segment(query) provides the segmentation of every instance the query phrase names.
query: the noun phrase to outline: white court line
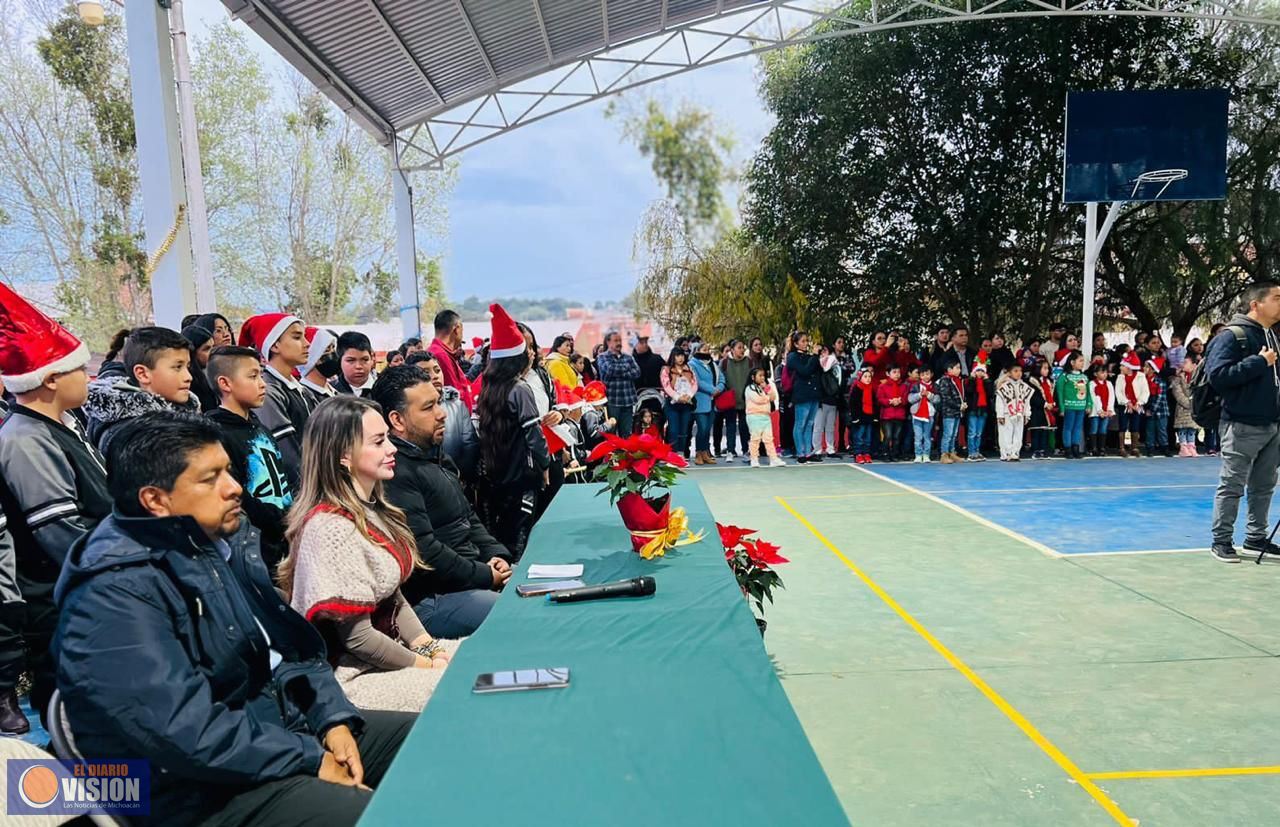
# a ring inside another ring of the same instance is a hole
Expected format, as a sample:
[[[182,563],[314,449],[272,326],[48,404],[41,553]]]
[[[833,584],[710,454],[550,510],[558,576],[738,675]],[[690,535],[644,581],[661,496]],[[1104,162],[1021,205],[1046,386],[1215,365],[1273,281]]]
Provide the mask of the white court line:
[[[932,493],[960,494],[981,493],[1049,493],[1079,491],[1098,491],[1100,486],[1089,486],[1045,488],[972,489],[956,489],[940,490]],[[880,494],[863,493],[787,497],[788,501],[840,499],[870,496],[884,496]],[[1104,485],[1103,490],[1148,490],[1158,486],[1146,485]],[[1216,488],[1217,483],[1205,484],[1178,484],[1160,485],[1159,488]],[[910,488],[911,493],[929,493],[922,489]],[[860,466],[845,464],[849,467],[860,467]]]
[[[1068,558],[1085,557],[1108,556],[1139,555],[1204,553],[1208,551],[1208,547],[1201,548],[1177,549],[1143,550],[1108,551],[1094,552],[1064,553],[1061,555]]]
[[[929,492],[923,491],[858,465],[846,465],[845,467],[867,474],[890,484],[919,495],[998,533],[1034,548],[1047,556],[1056,558],[1069,557],[1074,555],[1065,555],[1046,545],[1025,536],[1006,527],[993,522],[957,505],[947,501]]]

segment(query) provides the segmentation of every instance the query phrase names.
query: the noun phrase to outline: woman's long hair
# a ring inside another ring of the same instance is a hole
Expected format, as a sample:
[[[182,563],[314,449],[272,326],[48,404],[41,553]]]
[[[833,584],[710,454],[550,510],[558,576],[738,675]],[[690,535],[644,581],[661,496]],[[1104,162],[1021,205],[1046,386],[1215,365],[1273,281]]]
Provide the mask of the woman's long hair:
[[[278,580],[285,591],[291,594],[297,551],[308,516],[315,507],[325,505],[341,509],[352,515],[359,533],[371,543],[377,543],[370,534],[369,513],[377,516],[389,540],[395,545],[409,549],[415,568],[425,568],[403,511],[386,501],[381,481],[374,485],[371,502],[364,501],[356,487],[352,469],[342,466],[344,455],[351,459],[364,443],[363,420],[365,412],[373,411],[382,416],[382,408],[372,401],[352,396],[340,395],[325,400],[311,413],[303,436],[300,490],[289,513],[286,538],[292,550],[278,566]]]
[[[484,370],[481,391],[477,406],[479,423],[478,427],[481,449],[481,457],[486,475],[491,478],[500,477],[499,466],[509,445],[515,440],[520,438],[521,423],[515,421],[508,411],[507,402],[514,387],[531,367],[527,351],[513,357],[491,359]]]
[[[522,323],[517,322],[517,327],[525,337],[531,351],[532,365],[534,369],[541,367],[543,361],[538,343],[535,335],[529,327]]]

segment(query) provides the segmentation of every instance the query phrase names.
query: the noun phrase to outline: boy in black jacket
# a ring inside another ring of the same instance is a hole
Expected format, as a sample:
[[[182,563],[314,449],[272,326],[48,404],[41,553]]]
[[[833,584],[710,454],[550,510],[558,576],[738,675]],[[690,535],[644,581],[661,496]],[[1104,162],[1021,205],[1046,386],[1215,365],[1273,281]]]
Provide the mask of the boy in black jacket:
[[[207,414],[222,431],[224,446],[231,460],[233,475],[243,487],[242,506],[250,523],[262,533],[261,547],[264,559],[272,573],[288,551],[284,533],[287,512],[293,501],[293,492],[284,470],[281,451],[274,439],[258,420],[253,411],[265,404],[266,386],[257,352],[249,348],[224,346],[213,350],[207,368],[209,383],[221,396],[221,406]]]
[[[4,611],[0,614],[4,651],[0,653],[0,730],[13,735],[27,731],[27,722],[18,708],[14,685],[23,665],[22,638],[25,642],[27,666],[34,677],[30,703],[44,717],[55,684],[50,642],[59,617],[52,593],[70,546],[90,532],[110,512],[111,503],[103,459],[89,443],[71,411],[83,405],[88,395],[88,349],[77,339],[0,282],[0,371],[17,401],[0,430],[0,500],[14,552],[17,593],[2,596]]]

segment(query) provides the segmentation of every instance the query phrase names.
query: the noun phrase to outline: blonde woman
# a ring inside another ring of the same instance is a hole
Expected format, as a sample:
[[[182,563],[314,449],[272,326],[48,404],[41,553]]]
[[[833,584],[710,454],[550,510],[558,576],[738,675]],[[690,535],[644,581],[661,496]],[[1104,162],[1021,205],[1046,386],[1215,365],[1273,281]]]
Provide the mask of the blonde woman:
[[[362,708],[401,711],[420,711],[434,689],[454,647],[431,638],[399,590],[414,568],[423,566],[403,512],[386,502],[382,483],[393,476],[396,452],[378,404],[355,396],[337,396],[321,403],[310,416],[303,442],[301,490],[290,513],[287,535],[292,553],[281,563],[279,577],[293,607],[319,628],[326,641],[337,680],[353,703]]]

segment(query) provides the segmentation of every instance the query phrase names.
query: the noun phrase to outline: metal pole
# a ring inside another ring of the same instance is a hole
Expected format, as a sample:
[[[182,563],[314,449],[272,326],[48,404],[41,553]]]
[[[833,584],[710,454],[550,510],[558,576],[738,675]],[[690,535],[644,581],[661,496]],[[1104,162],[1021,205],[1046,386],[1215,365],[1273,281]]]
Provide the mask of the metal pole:
[[[213,278],[213,269],[208,226],[208,220],[203,183],[189,56],[183,11],[183,0],[172,0],[169,17],[180,124],[180,139],[188,207],[186,215],[190,230],[197,312],[210,313],[218,310]]]
[[[1097,222],[1098,202],[1089,202],[1086,207],[1085,250],[1085,257],[1083,287],[1083,310],[1081,348],[1087,360],[1091,361],[1092,357],[1095,298],[1095,285],[1097,250]]]
[[[395,214],[397,267],[399,274],[400,306],[399,311],[404,339],[421,336],[419,282],[416,270],[416,246],[413,216],[412,190],[409,185],[407,173],[400,169],[394,141],[391,150],[393,158],[392,179]]]
[[[174,231],[179,209],[186,199],[179,142],[173,67],[167,12],[154,0],[125,0],[128,56],[144,222],[144,235],[149,256],[157,254],[172,231],[175,237],[168,253],[160,257],[157,267],[151,275],[153,314],[156,324],[177,329],[183,316],[195,311],[195,301],[189,231],[185,221]]]

